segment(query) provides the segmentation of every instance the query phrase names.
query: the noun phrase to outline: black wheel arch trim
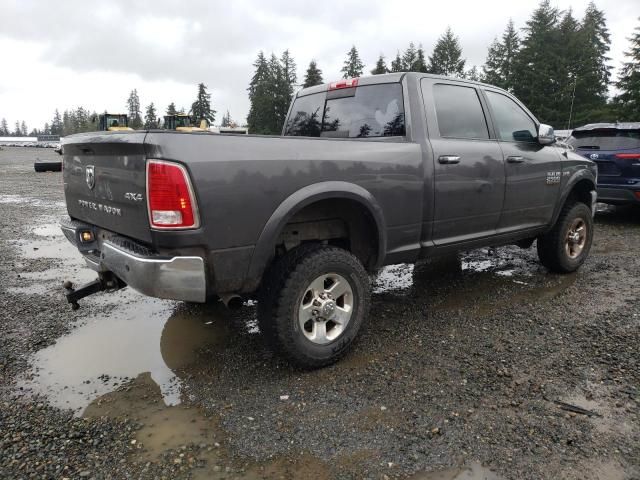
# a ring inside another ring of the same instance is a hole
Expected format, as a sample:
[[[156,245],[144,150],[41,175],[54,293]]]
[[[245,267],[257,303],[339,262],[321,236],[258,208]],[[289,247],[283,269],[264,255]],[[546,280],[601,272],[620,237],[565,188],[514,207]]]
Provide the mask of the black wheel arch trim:
[[[596,180],[594,177],[592,172],[586,167],[575,172],[569,179],[561,192],[561,196],[555,207],[552,221],[550,224],[550,228],[555,224],[565,203],[577,184],[584,181],[589,182],[591,191],[596,191]],[[589,208],[592,208],[592,205],[588,205]]]
[[[376,268],[380,266],[384,258],[386,250],[386,226],[382,209],[371,193],[359,185],[343,181],[327,181],[309,185],[295,192],[280,203],[263,228],[255,247],[247,273],[243,290],[250,291],[256,288],[266,268],[273,257],[275,244],[279,235],[289,220],[301,209],[318,201],[332,199],[339,199],[354,200],[368,210],[376,224],[378,239],[378,250],[376,260]]]

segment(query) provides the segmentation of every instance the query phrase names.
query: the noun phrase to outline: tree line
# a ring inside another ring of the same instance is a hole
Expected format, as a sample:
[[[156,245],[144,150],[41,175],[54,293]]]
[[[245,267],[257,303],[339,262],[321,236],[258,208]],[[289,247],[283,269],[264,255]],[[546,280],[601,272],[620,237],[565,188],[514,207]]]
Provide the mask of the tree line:
[[[458,36],[448,27],[439,38],[428,55],[422,44],[411,42],[402,53],[399,49],[388,65],[386,56],[381,53],[370,71],[372,75],[411,71],[429,73],[480,81],[500,87],[513,93],[543,122],[558,128],[570,128],[591,122],[640,121],[640,26],[636,28],[629,39],[630,44],[616,80],[612,80],[609,53],[611,40],[604,13],[593,3],[589,4],[582,18],[576,18],[571,9],[562,11],[552,6],[549,0],[542,0],[523,27],[517,28],[510,19],[501,35],[496,37],[489,47],[484,65],[468,67]],[[300,87],[306,88],[324,83],[323,73],[314,59],[310,61],[302,82],[298,83],[294,58],[288,48],[279,57],[272,53],[269,57],[261,50],[253,64],[254,70],[248,89],[250,105],[247,121],[250,132],[258,134],[280,134],[295,90]],[[40,131],[34,129],[32,133],[48,133],[64,135],[97,129],[96,113],[80,107],[59,113],[56,109],[53,120]],[[130,127],[135,128],[158,128],[162,122],[154,102],[148,103],[143,116],[138,92],[134,88],[126,101]],[[196,125],[202,118],[213,124],[216,113],[212,106],[207,87],[200,82],[196,98],[188,112]],[[365,73],[365,65],[355,45],[347,53],[341,72],[344,78],[360,77]],[[0,135],[26,135],[27,129],[25,122],[17,122],[11,130],[4,118],[0,122]],[[186,112],[171,103],[166,109],[167,116]],[[232,121],[228,109],[222,119],[223,126],[231,125]],[[610,86],[616,87],[616,94],[610,98],[608,94]]]
[[[640,26],[636,29],[629,40],[630,44],[616,82],[612,81],[609,62],[610,36],[604,13],[593,3],[589,4],[582,19],[576,18],[571,9],[562,11],[552,6],[549,0],[543,0],[520,30],[510,19],[501,35],[495,38],[489,47],[484,65],[468,67],[457,35],[449,28],[440,36],[429,56],[421,44],[410,43],[404,52],[397,51],[389,64],[384,54],[379,55],[370,74],[375,75],[396,72],[421,72],[480,81],[500,87],[513,93],[544,123],[549,123],[560,130],[594,122],[640,121]],[[269,59],[261,50],[254,65],[255,71],[249,86],[250,112],[247,121],[251,133],[280,134],[295,87],[306,88],[324,83],[322,72],[315,60],[311,60],[302,83],[296,85],[296,73],[289,68],[296,63],[287,49],[279,59],[273,53]],[[343,78],[359,77],[365,73],[365,65],[355,45],[348,51],[341,71]],[[618,93],[609,99],[608,92],[611,85],[616,86]]]

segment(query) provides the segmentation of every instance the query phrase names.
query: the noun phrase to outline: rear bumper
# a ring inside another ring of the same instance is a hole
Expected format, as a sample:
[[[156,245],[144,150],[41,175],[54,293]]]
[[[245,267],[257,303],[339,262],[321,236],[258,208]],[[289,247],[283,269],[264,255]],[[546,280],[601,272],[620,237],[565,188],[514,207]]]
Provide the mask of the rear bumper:
[[[176,256],[170,257],[158,255],[151,252],[144,246],[138,246],[130,240],[116,235],[104,238],[96,233],[96,242],[87,247],[81,244],[79,232],[88,230],[95,231],[95,227],[66,218],[61,223],[61,228],[67,239],[78,248],[83,255],[88,266],[98,272],[110,271],[132,288],[146,295],[159,298],[196,302],[205,302],[207,297],[207,285],[204,258],[197,256]]]
[[[605,185],[597,187],[597,196],[598,202],[613,204],[640,204],[640,198],[636,195],[640,195],[640,189],[636,185],[632,188],[625,186],[619,186]]]

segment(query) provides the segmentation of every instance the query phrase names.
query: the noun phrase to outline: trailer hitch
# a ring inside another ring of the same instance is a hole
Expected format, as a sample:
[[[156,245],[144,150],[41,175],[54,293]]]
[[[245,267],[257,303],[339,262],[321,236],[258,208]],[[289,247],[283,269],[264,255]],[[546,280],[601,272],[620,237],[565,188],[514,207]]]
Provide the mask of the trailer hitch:
[[[71,305],[72,310],[77,310],[80,306],[77,301],[88,296],[102,291],[113,292],[125,287],[127,285],[111,272],[101,272],[96,280],[85,284],[75,288],[72,282],[67,279],[63,284],[67,300]]]

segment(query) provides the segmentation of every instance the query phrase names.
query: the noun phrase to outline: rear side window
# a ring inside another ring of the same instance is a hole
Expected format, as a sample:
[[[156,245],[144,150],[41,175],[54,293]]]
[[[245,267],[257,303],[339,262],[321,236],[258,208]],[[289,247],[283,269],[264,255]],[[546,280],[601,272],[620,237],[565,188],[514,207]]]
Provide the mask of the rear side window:
[[[612,150],[635,149],[640,149],[640,129],[630,129],[626,130],[618,129],[604,129],[600,130],[595,130],[574,132],[567,142],[575,148],[598,150]]]
[[[498,137],[504,141],[527,142],[537,142],[537,137],[536,124],[517,103],[510,98],[504,95],[490,91],[486,91],[487,97],[493,113]]]
[[[285,135],[292,136],[317,136],[343,138],[361,138],[405,135],[405,123],[402,90],[401,84],[396,83],[356,87],[353,95],[327,99],[326,92],[300,97],[295,100],[286,128]]]
[[[489,139],[487,123],[476,90],[470,87],[442,84],[435,84],[433,92],[438,126],[441,137],[446,137],[476,139]]]

